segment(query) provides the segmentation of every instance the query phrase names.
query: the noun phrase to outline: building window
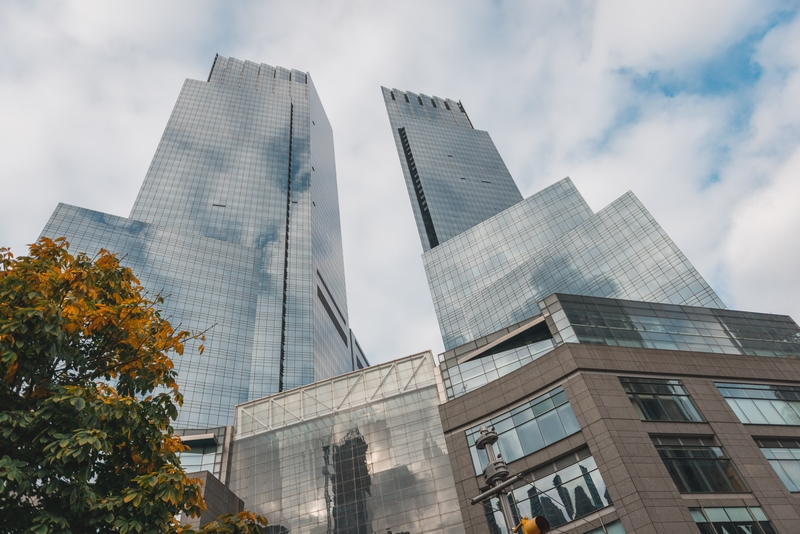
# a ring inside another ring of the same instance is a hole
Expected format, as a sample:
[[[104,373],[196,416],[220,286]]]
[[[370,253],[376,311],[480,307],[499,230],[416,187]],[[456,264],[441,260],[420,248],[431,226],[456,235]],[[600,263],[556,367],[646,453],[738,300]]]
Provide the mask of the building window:
[[[449,361],[445,360],[441,368],[447,396],[450,400],[457,398],[486,384],[500,377],[508,375],[528,363],[537,359],[555,348],[555,343],[547,329],[547,325],[543,321],[541,331],[536,326],[529,331],[539,337],[523,338],[522,344],[516,344],[516,339],[508,340],[512,343],[507,347],[504,343],[479,357],[459,365],[454,359]]]
[[[763,453],[777,474],[790,492],[800,492],[800,440],[788,439],[778,438],[780,439],[759,439],[757,442]]]
[[[511,505],[514,520],[517,524],[521,516],[545,516],[554,529],[613,504],[608,491],[588,448],[584,448],[555,462],[546,464],[530,474],[533,481],[515,489],[507,497]],[[491,498],[484,508],[491,531],[505,533],[504,523],[499,508],[498,498]],[[610,533],[624,533],[624,530],[609,530]]]
[[[725,534],[729,533],[766,534],[778,534],[763,511],[760,507],[704,507],[689,509],[694,520],[702,534]]]
[[[800,352],[800,330],[791,317],[708,308],[637,302],[604,298],[569,295],[560,295],[545,306],[551,315],[560,310],[567,319],[554,333],[571,342],[589,343],[616,346],[642,347],[659,349],[775,357],[797,356]]]
[[[550,445],[580,431],[580,427],[571,408],[563,388],[559,387],[516,408],[468,430],[466,432],[476,474],[481,474],[489,461],[484,450],[478,450],[475,446],[476,439],[479,435],[481,426],[494,427],[499,437],[498,445],[503,458],[508,462],[516,460]]]
[[[703,420],[698,411],[679,380],[671,380],[640,378],[632,378],[620,377],[620,381],[640,419],[646,421],[685,421],[702,422]]]
[[[800,425],[800,387],[767,385],[726,383],[715,383],[719,390],[742,423],[747,424],[788,425]]]
[[[209,471],[219,478],[221,473],[221,454],[219,454],[218,445],[209,445],[205,446],[191,445],[191,450],[184,451],[178,454],[183,469],[188,473],[202,471]],[[185,436],[184,439],[189,439]]]
[[[721,447],[713,445],[713,438],[681,437],[651,437],[659,454],[673,481],[681,493],[715,493],[748,492],[749,490],[729,458]]]

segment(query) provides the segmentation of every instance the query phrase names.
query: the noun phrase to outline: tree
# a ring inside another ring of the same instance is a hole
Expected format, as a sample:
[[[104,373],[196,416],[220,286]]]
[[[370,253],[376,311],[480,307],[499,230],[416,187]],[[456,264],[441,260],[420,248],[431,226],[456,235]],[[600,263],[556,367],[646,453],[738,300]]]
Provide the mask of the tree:
[[[179,453],[186,448],[170,426],[182,401],[170,355],[183,353],[185,342],[202,338],[187,331],[175,331],[156,307],[164,302],[160,295],[150,300],[130,269],[121,266],[115,255],[103,250],[93,259],[84,254],[69,255],[66,239],[43,239],[31,246],[29,256],[15,258],[8,249],[0,249],[0,463],[0,532],[30,532],[38,534],[106,532],[131,533],[193,532],[173,519],[178,513],[195,517],[205,509],[199,481],[188,479],[180,465]],[[255,533],[267,520],[247,512],[225,517],[200,531],[209,533]]]

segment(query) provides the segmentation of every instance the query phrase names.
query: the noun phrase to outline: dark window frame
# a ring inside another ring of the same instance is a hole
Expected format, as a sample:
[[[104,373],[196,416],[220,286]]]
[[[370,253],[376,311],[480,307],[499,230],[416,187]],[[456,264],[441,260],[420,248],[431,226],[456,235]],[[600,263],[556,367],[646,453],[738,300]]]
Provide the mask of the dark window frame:
[[[679,436],[681,437],[651,436],[656,449],[679,492],[684,494],[707,493],[751,493],[749,488],[730,458],[720,446],[715,444],[713,438]]]
[[[632,377],[618,377],[634,409],[642,421],[673,422],[705,422],[699,410],[684,387],[680,380],[670,379],[659,379]]]
[[[787,469],[786,464],[791,464],[800,468],[800,440],[793,438],[756,438],[756,442],[767,460],[777,475],[784,484],[789,492],[794,493],[800,493],[800,476],[796,476],[800,469]],[[782,455],[779,451],[791,451]]]
[[[715,385],[730,407],[742,423],[746,425],[800,426],[800,387],[785,385],[715,382]]]
[[[738,527],[756,527],[752,534],[778,534],[763,511],[762,507],[745,507],[741,506],[723,507],[690,507],[689,510],[701,534],[720,534],[726,532],[745,532],[744,528]],[[729,514],[734,511],[740,512],[734,515],[739,515],[744,511],[749,519],[732,519]],[[718,520],[721,511],[729,520]]]

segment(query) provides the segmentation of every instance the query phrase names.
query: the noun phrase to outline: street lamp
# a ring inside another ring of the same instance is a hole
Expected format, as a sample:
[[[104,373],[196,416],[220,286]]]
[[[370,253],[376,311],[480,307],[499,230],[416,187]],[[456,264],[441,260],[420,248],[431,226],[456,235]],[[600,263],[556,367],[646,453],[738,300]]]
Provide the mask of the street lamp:
[[[546,518],[539,516],[529,520],[527,516],[522,519],[518,525],[514,525],[514,521],[510,505],[506,497],[509,487],[524,478],[520,475],[510,476],[508,466],[499,453],[496,456],[492,446],[499,440],[494,428],[488,429],[481,425],[480,434],[476,441],[476,447],[481,450],[485,450],[488,458],[488,463],[483,472],[486,483],[491,489],[469,500],[474,505],[496,495],[499,497],[500,509],[505,521],[508,533],[517,533],[520,529],[523,534],[545,534],[550,531],[550,525]]]

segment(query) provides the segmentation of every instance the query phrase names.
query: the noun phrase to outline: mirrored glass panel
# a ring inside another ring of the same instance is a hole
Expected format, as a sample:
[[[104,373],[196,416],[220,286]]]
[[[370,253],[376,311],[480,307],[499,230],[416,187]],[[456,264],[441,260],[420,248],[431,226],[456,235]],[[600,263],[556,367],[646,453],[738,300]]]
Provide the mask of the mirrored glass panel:
[[[778,534],[760,507],[703,507],[689,509],[696,524],[702,534]]]
[[[795,426],[800,425],[800,387],[790,386],[726,383],[715,383],[718,389],[743,424],[788,425]]]
[[[750,491],[722,447],[713,446],[713,439],[684,437],[677,438],[659,437],[652,437],[653,441],[659,454],[673,481],[681,493],[740,493]]]
[[[425,353],[383,364],[245,404],[237,406],[237,434],[234,439],[230,488],[247,503],[248,509],[265,515],[276,532],[340,532],[344,533],[413,532],[464,533],[461,513],[438,408],[439,402],[432,355]]]
[[[481,474],[488,463],[486,452],[475,447],[475,443],[480,434],[481,426],[493,427],[498,434],[500,454],[508,463],[532,453],[580,431],[580,427],[576,419],[563,388],[558,387],[524,404],[490,420],[475,426],[465,432],[470,449],[476,474]]]
[[[800,356],[800,327],[788,316],[654,302],[644,302],[562,294],[556,294],[544,299],[543,305],[549,318],[548,325],[560,342],[585,343],[633,347],[774,357]]]
[[[620,381],[632,405],[642,420],[653,421],[678,421],[699,422],[703,420],[691,399],[679,380],[673,380],[642,378],[620,377]]]
[[[549,464],[538,469],[532,475],[534,481],[515,489],[507,496],[516,522],[523,516],[533,517],[542,516],[547,518],[551,526],[555,529],[571,522],[613,504],[605,484],[588,449],[582,449],[573,456],[575,463],[565,466],[565,458],[558,462],[560,468],[554,464]],[[499,506],[497,497],[484,502],[484,510],[491,532],[507,533]],[[610,532],[625,533],[620,525]]]

